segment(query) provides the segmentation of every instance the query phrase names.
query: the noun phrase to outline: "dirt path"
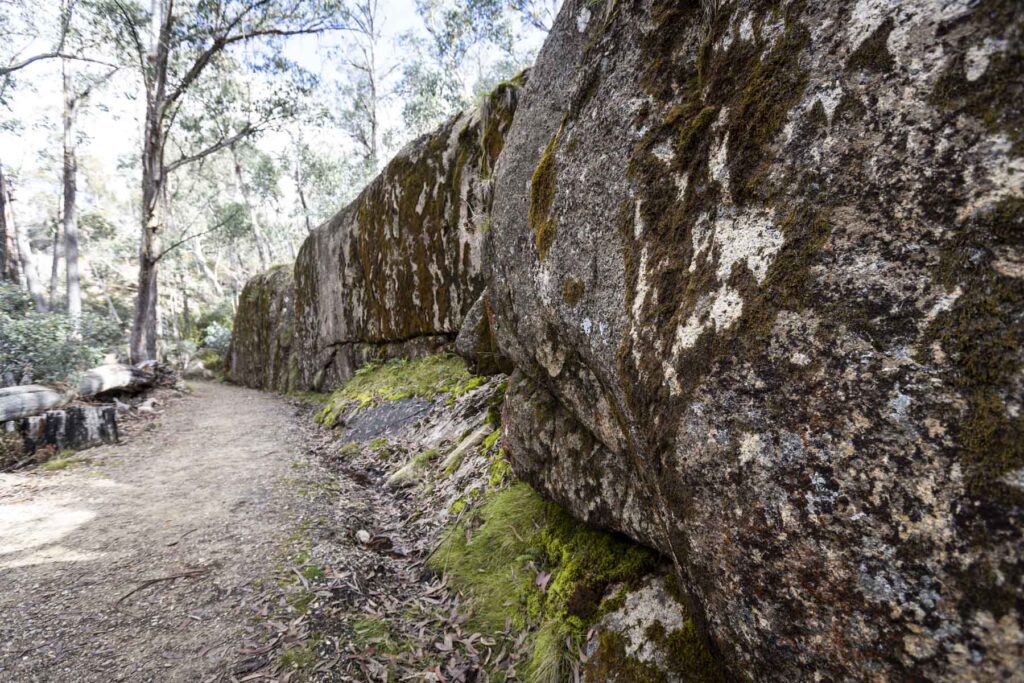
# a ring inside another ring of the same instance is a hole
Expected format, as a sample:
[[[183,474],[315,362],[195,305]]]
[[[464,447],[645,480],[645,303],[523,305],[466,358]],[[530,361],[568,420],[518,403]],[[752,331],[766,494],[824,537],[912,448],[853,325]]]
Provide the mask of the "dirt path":
[[[151,428],[121,444],[88,451],[89,462],[61,471],[0,474],[0,681],[200,681],[221,679],[247,642],[246,627],[273,570],[284,537],[293,529],[303,511],[288,479],[304,459],[295,409],[280,397],[219,384],[197,384],[194,395],[171,403]]]

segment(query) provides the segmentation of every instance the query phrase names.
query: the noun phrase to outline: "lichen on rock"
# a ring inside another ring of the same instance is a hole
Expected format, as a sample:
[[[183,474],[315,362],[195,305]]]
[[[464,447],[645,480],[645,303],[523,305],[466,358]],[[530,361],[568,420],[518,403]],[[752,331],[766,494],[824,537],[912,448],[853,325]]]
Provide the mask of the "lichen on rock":
[[[319,390],[339,387],[365,361],[429,354],[448,347],[455,338],[463,320],[483,289],[482,241],[488,222],[492,197],[491,176],[518,101],[518,91],[527,76],[523,74],[513,81],[499,85],[481,106],[453,117],[437,130],[408,144],[351,204],[314,231],[301,247],[295,266],[296,290],[296,377],[299,388]]]
[[[1021,422],[1022,369],[1020,199],[1024,194],[1020,153],[1024,11],[1019,3],[857,2],[595,3],[567,1],[525,88],[496,173],[488,290],[497,345],[516,367],[505,407],[505,447],[516,473],[581,519],[626,533],[658,549],[675,564],[697,631],[709,633],[734,675],[763,680],[894,678],[985,679],[1013,677],[1024,661],[1020,595],[1024,594]],[[557,239],[538,240],[538,217],[558,226]],[[554,159],[557,184],[543,181]]]

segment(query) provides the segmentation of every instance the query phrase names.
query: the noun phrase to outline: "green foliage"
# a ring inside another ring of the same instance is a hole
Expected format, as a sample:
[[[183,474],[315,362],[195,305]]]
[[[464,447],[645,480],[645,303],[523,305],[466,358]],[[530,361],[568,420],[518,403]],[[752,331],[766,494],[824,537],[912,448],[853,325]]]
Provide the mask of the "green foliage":
[[[436,571],[446,572],[454,584],[467,593],[472,603],[471,625],[479,629],[502,630],[507,620],[517,628],[531,628],[533,643],[532,655],[526,666],[527,681],[562,681],[568,663],[597,613],[598,602],[608,586],[617,583],[634,584],[654,567],[656,560],[650,551],[610,535],[579,524],[556,505],[545,501],[527,485],[519,483],[490,495],[476,512],[468,517],[429,560]]]
[[[491,91],[494,86],[519,72],[533,61],[533,54],[516,50],[516,34],[503,0],[417,0],[416,5],[427,36],[421,38],[411,34],[403,35],[403,46],[411,55],[404,68],[397,90],[404,101],[403,120],[410,129],[422,133],[436,126],[449,116],[469,106],[472,102],[471,93],[479,98]],[[471,60],[479,63],[471,70],[477,80],[471,83],[463,77],[469,73],[462,67]]]
[[[11,302],[11,308],[0,309],[0,375],[18,384],[25,378],[39,383],[68,380],[74,373],[86,370],[98,364],[105,354],[115,349],[122,341],[122,331],[116,322],[88,314],[81,317],[77,339],[73,322],[68,316],[58,313],[38,313],[24,306],[24,297],[10,285],[0,285],[0,304]]]
[[[204,346],[219,351],[222,355],[226,354],[227,348],[230,341],[233,324],[233,310],[230,299],[223,299],[213,307],[204,311],[197,319],[195,325],[194,340]]]
[[[219,322],[215,321],[206,327],[203,336],[203,346],[217,352],[222,356],[226,355],[230,344],[232,332],[231,328],[226,326]]]
[[[6,284],[0,284],[0,314],[5,314],[14,317],[23,317],[28,314],[33,310],[34,306],[32,299],[29,293],[19,287]]]
[[[79,219],[79,227],[82,233],[91,240],[111,240],[117,238],[117,229],[115,225],[109,221],[104,214],[96,212],[85,212]]]
[[[196,358],[202,362],[205,368],[213,372],[220,372],[224,367],[224,353],[214,348],[207,348],[196,355]]]

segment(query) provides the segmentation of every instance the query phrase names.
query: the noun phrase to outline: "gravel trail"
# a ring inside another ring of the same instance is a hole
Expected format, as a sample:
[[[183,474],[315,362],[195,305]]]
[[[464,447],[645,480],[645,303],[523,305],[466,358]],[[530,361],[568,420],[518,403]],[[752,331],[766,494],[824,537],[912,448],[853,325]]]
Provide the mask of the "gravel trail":
[[[230,679],[230,668],[247,646],[253,608],[269,588],[282,543],[304,511],[290,479],[306,458],[296,409],[281,397],[223,384],[200,383],[189,397],[163,400],[158,418],[123,443],[82,452],[85,462],[61,471],[38,470],[0,475],[0,681],[209,681]]]

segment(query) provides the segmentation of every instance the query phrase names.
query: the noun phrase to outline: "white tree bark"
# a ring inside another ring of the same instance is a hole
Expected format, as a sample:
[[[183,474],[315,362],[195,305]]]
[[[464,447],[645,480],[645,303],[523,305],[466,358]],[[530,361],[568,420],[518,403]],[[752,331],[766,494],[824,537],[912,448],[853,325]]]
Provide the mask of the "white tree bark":
[[[147,362],[132,366],[114,364],[97,367],[84,374],[75,390],[67,391],[40,385],[25,385],[0,389],[0,423],[40,414],[66,404],[79,397],[86,397],[117,389],[132,390],[139,390],[153,385],[156,379],[157,363]]]

